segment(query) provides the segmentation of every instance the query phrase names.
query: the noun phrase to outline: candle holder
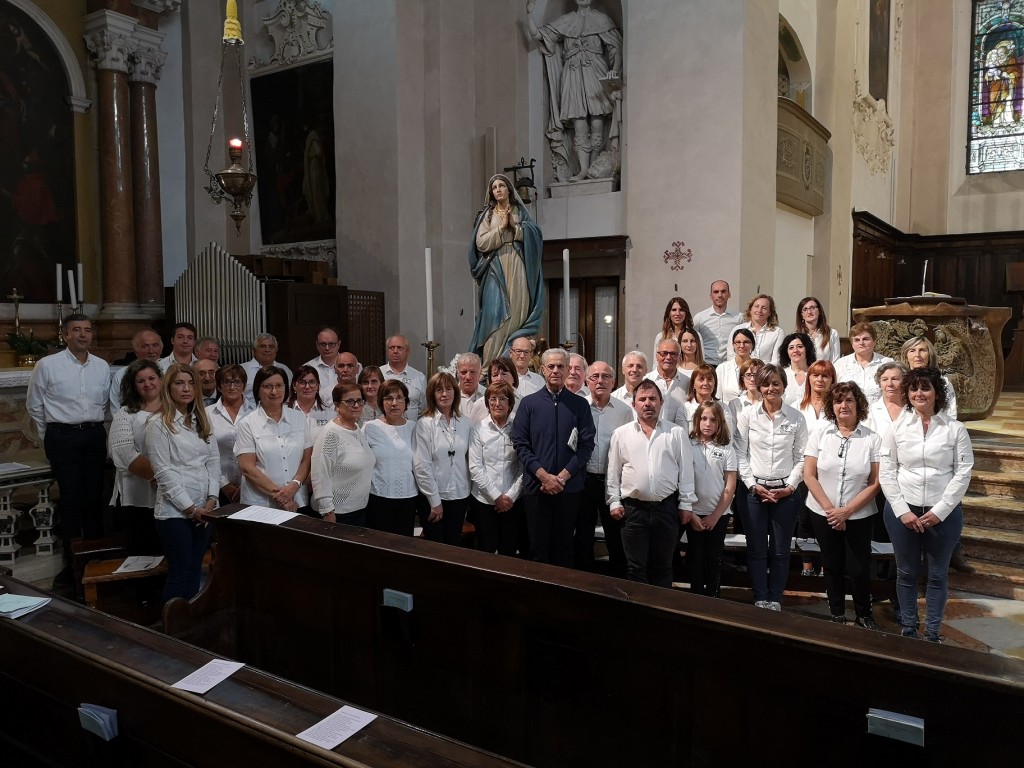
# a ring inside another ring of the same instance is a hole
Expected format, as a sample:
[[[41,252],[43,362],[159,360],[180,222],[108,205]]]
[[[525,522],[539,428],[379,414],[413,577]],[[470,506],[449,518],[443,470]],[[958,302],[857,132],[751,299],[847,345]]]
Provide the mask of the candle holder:
[[[558,345],[563,349],[570,353],[575,346],[575,342],[571,340],[566,340]]]
[[[66,346],[63,329],[63,301],[57,301],[57,321],[58,325],[57,332],[57,348],[62,349],[66,348]]]
[[[434,351],[441,346],[440,343],[432,341],[426,341],[421,344],[427,349],[427,378],[432,377],[435,372]]]

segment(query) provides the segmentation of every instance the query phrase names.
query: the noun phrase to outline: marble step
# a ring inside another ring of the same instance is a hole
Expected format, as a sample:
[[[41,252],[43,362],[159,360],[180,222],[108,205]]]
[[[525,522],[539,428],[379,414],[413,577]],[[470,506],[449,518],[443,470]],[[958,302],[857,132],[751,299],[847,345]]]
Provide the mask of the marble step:
[[[975,459],[975,469],[985,471],[1002,471],[1021,474],[1024,479],[1024,446],[1008,445],[1003,443],[974,439],[973,444]]]
[[[974,574],[966,574],[951,570],[949,574],[949,589],[1018,600],[1024,600],[1024,569],[1018,567],[972,558],[969,563],[976,569]]]
[[[1012,472],[974,469],[968,491],[980,495],[989,495],[1024,498],[1024,475]]]
[[[992,495],[983,495],[968,493],[963,500],[965,526],[987,528],[992,528],[1015,531],[1024,530],[1024,500],[1015,497]]]
[[[989,528],[980,528],[969,526],[964,528],[961,539],[966,557],[971,560],[978,559],[1015,567],[1024,570],[1024,532]]]

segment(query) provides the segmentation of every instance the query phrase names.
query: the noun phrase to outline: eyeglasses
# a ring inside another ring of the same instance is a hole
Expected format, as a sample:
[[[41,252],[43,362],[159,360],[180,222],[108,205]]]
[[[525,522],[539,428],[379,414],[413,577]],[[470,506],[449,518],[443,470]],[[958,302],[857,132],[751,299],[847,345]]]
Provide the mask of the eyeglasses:
[[[596,373],[588,376],[588,379],[593,381],[602,380],[611,380],[615,377],[609,373]]]
[[[743,376],[744,379],[752,379],[750,380],[756,379],[756,373],[747,371],[749,372],[744,373]]]
[[[404,402],[406,398],[401,395],[388,395],[383,398],[383,402],[391,402],[395,403],[400,402]]]
[[[663,351],[658,351],[656,356],[663,357],[676,357],[680,354],[676,351],[670,350]]]
[[[330,348],[338,346],[340,342],[334,341],[336,342],[330,342],[325,341],[321,342],[317,342],[317,346],[320,348]]]
[[[509,398],[502,396],[495,396],[487,398],[487,403],[490,405],[494,405],[502,403],[509,403]]]
[[[362,407],[366,401],[362,399],[358,399],[350,398],[348,399],[340,400],[340,404],[343,404],[350,408]]]
[[[263,384],[260,389],[266,391],[280,391],[285,389],[285,386],[282,384]]]
[[[301,380],[295,383],[297,386],[304,387],[318,387],[318,382],[314,380],[310,379],[308,380]]]
[[[240,387],[244,386],[243,381],[236,379],[227,379],[222,381],[221,386],[224,387]]]
[[[525,349],[514,349],[514,348],[510,350],[512,354],[517,355],[526,355],[531,353],[531,350]]]

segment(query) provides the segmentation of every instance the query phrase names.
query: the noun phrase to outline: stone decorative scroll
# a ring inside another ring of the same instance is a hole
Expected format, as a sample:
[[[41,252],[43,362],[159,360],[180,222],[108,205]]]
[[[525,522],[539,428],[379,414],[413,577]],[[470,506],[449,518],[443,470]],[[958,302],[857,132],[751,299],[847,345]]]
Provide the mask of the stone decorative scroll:
[[[886,173],[889,169],[892,152],[895,145],[895,132],[892,118],[888,115],[885,100],[877,100],[863,90],[859,82],[854,85],[859,95],[853,100],[855,144],[859,153],[866,163],[871,173],[875,175]]]
[[[258,55],[251,57],[248,66],[250,72],[270,67],[289,66],[296,63],[324,58],[333,54],[333,37],[331,33],[331,16],[316,0],[280,0],[276,10],[262,20],[261,25],[273,42],[273,52],[267,62]]]
[[[264,246],[260,250],[260,255],[269,257],[309,261],[320,261],[328,263],[334,266],[337,262],[337,242],[333,240],[327,240]]]

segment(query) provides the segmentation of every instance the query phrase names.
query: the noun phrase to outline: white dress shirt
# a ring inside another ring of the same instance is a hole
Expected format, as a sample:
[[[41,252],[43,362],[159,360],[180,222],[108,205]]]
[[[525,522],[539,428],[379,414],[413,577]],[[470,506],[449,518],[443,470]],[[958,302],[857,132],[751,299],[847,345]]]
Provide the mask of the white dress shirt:
[[[857,384],[871,405],[881,398],[881,391],[875,380],[875,376],[878,369],[883,363],[890,362],[891,358],[873,352],[872,360],[865,366],[861,366],[854,353],[840,358],[835,364],[837,382],[852,382]]]
[[[736,362],[734,357],[721,363],[716,367],[717,387],[716,397],[723,403],[729,403],[743,391],[739,381],[739,366]]]
[[[786,485],[795,490],[803,480],[804,450],[807,440],[807,427],[803,416],[793,407],[784,403],[772,419],[764,410],[764,404],[762,400],[751,408],[744,409],[739,415],[734,445],[738,459],[740,478],[749,489],[755,485],[755,478],[766,480],[785,479]]]
[[[519,374],[519,384],[516,390],[517,403],[525,397],[544,388],[545,382],[542,376],[532,371],[528,371],[524,374]]]
[[[156,490],[150,482],[139,477],[129,470],[130,465],[144,454],[146,423],[151,414],[145,411],[129,412],[123,407],[114,412],[108,436],[108,444],[110,455],[116,470],[114,490],[110,502],[112,506],[129,506],[153,508],[155,503]]]
[[[313,506],[323,515],[333,512],[341,515],[363,510],[367,505],[375,462],[375,457],[361,428],[349,429],[332,421],[324,427],[314,444],[311,463],[311,480],[313,492]]]
[[[514,502],[521,496],[523,481],[523,470],[516,450],[511,441],[513,418],[509,418],[503,427],[498,427],[489,414],[472,426],[468,455],[472,496],[482,503],[493,506],[500,496],[505,495]]]
[[[755,338],[754,346],[750,357],[762,360],[764,363],[779,364],[779,351],[786,333],[779,325],[772,329],[767,326],[756,332],[749,322],[742,322],[735,327],[740,328],[745,328],[751,331]],[[730,357],[734,357],[734,353],[730,351]]]
[[[465,418],[468,418],[471,425],[477,424],[489,415],[486,399],[484,397],[480,397],[467,403],[464,399],[460,404],[460,411]]]
[[[145,453],[149,458],[157,484],[157,491],[154,506],[154,519],[161,520],[187,517],[183,512],[193,505],[204,506],[209,497],[218,498],[220,473],[218,449],[212,436],[205,441],[195,432],[196,420],[190,428],[185,425],[184,414],[176,413],[173,422],[174,431],[169,430],[160,414],[156,414],[146,422],[145,437]]]
[[[881,438],[865,424],[859,424],[847,439],[842,436],[836,424],[826,421],[822,427],[813,431],[809,436],[804,451],[805,456],[815,458],[817,479],[827,497],[835,507],[846,506],[862,491],[867,487],[872,465],[879,463]],[[853,520],[866,518],[878,512],[872,498],[848,518]],[[806,503],[811,512],[824,516],[825,511],[812,494],[808,493]]]
[[[316,370],[319,378],[319,394],[322,401],[326,404],[333,404],[333,390],[337,383],[337,373],[335,367],[324,362],[322,357],[318,356],[304,364]]]
[[[839,333],[836,329],[830,328],[829,340],[825,344],[821,330],[807,334],[814,344],[816,360],[826,360],[834,364],[841,358],[841,349]]]
[[[85,364],[81,363],[68,349],[45,357],[37,362],[30,377],[26,400],[26,409],[36,426],[41,440],[45,437],[46,425],[55,423],[66,424],[98,423],[104,421],[108,399],[110,379],[110,370],[108,364],[96,355],[88,354]]]
[[[612,391],[611,397],[621,401],[628,405],[632,410],[633,406],[633,393],[627,390],[626,384]]]
[[[244,396],[247,402],[254,408],[258,405],[253,392],[254,380],[256,373],[263,367],[254,357],[241,365],[247,374]],[[279,361],[274,361],[270,366],[281,368],[286,374],[286,396],[289,391],[293,375],[290,369]]]
[[[220,487],[230,484],[238,486],[241,481],[241,474],[234,451],[238,424],[245,417],[253,412],[254,408],[243,399],[238,411],[236,419],[232,421],[230,416],[222,401],[218,401],[205,409],[213,431],[213,438],[217,445],[220,457]]]
[[[385,380],[394,379],[402,382],[407,387],[409,394],[405,415],[407,419],[415,421],[420,415],[425,406],[425,395],[427,383],[425,375],[408,364],[401,372],[396,372],[388,363],[379,367]]]
[[[882,439],[891,428],[893,424],[907,417],[909,413],[905,408],[901,409],[896,419],[891,418],[887,407],[883,400],[879,399],[869,407],[868,418],[869,427],[881,437]]]
[[[661,391],[663,399],[676,390],[681,390],[683,402],[688,397],[690,378],[690,372],[677,368],[673,378],[667,379],[661,374],[659,370],[655,370],[648,373],[644,378],[655,382]]]
[[[727,308],[721,313],[717,313],[713,306],[694,314],[693,323],[701,338],[704,358],[709,365],[717,365],[730,358],[731,344],[731,335],[742,319],[740,314]]]
[[[280,420],[276,422],[269,418],[262,406],[257,406],[254,411],[238,422],[234,452],[236,457],[246,454],[255,454],[257,468],[277,486],[282,487],[292,481],[302,461],[304,451],[313,445],[308,422],[304,414],[296,409],[283,407]],[[277,508],[276,502],[253,485],[243,475],[240,496],[240,503]],[[308,502],[307,486],[304,481],[295,493],[294,500],[299,507],[307,506]]]
[[[694,475],[695,492],[697,499],[692,511],[696,514],[702,516],[713,514],[722,498],[726,485],[725,472],[738,472],[738,460],[735,451],[730,444],[723,446],[690,438]],[[730,508],[726,507],[723,514],[731,514]]]
[[[658,502],[678,492],[678,509],[690,511],[697,500],[694,488],[693,464],[689,439],[685,432],[676,425],[659,420],[649,439],[637,419],[615,430],[610,442],[606,487],[608,507],[614,509],[622,506],[622,499],[631,498],[643,501]]]
[[[337,412],[333,405],[320,409],[314,407],[305,415],[309,423],[311,440],[315,443],[317,439],[325,427],[337,416]],[[295,410],[302,412],[296,405]]]
[[[799,408],[799,405],[802,400],[805,393],[805,387],[808,375],[806,370],[802,371],[804,378],[802,382],[797,382],[796,372],[788,366],[783,369],[786,375],[787,384],[783,394],[783,399],[785,403],[791,405],[795,408]]]
[[[166,372],[169,367],[177,362],[172,351],[170,354],[158,360],[157,364],[162,372]],[[198,357],[193,354],[188,364],[193,365],[198,361]]]
[[[595,404],[592,396],[587,396],[587,400],[590,406],[595,428],[595,444],[586,468],[586,472],[601,475],[606,474],[611,435],[617,428],[626,424],[635,419],[636,415],[632,408],[610,396],[606,406],[602,408]]]
[[[417,489],[413,461],[413,438],[416,422],[408,420],[402,426],[393,426],[379,419],[365,424],[363,428],[367,441],[375,455],[376,459],[371,485],[371,494],[385,498],[398,499],[406,499],[417,495]]]
[[[471,423],[467,417],[453,417],[448,422],[438,411],[432,415],[423,417],[417,422],[414,437],[414,469],[418,488],[427,498],[431,507],[440,506],[442,501],[464,499],[470,495],[470,483],[467,457],[468,453]]]
[[[734,428],[731,434],[731,444],[735,446],[736,428],[738,426],[740,414],[752,408],[761,402],[760,398],[751,402],[746,391],[729,402],[728,407]]]
[[[830,423],[825,416],[825,409],[823,405],[820,414],[816,413],[812,404],[808,402],[808,405],[798,409],[801,414],[804,418],[808,431],[808,435]]]
[[[883,491],[897,518],[907,513],[911,504],[929,509],[942,521],[961,502],[970,482],[974,458],[972,445],[966,429],[962,423],[940,413],[933,416],[928,431],[924,433],[920,416],[914,411],[893,424],[881,441],[880,477]]]

